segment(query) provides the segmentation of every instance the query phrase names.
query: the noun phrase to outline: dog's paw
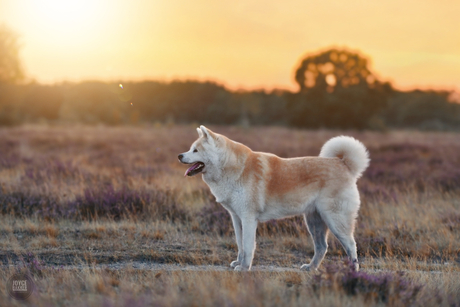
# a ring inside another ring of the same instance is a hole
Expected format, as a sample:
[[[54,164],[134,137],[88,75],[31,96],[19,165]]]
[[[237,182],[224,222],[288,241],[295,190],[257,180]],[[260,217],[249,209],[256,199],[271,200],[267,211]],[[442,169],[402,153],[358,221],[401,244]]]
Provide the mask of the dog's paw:
[[[353,265],[355,271],[359,271],[359,269],[360,267],[357,259],[355,259],[352,261]]]
[[[249,268],[245,267],[244,267],[241,265],[237,265],[234,269],[234,271],[249,271]]]
[[[317,269],[312,267],[310,264],[305,264],[300,267],[300,269],[304,271],[316,271]]]
[[[234,268],[239,265],[240,265],[240,262],[236,260],[236,261],[231,262],[230,266],[233,268]]]

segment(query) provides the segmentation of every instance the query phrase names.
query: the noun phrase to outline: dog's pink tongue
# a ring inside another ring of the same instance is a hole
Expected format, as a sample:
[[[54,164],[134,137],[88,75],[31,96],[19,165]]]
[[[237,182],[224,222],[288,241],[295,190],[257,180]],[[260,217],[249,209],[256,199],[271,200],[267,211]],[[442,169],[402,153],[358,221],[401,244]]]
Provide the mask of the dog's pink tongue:
[[[189,168],[187,169],[184,175],[184,177],[186,176],[192,171],[199,166],[199,163],[198,162],[194,164]]]

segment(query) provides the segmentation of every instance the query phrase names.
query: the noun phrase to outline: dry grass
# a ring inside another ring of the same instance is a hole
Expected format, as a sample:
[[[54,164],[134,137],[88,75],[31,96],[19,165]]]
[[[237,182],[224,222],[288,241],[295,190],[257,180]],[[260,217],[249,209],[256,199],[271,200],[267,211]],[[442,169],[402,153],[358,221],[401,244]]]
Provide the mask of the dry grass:
[[[323,143],[329,138],[338,134],[350,134],[362,140],[371,151],[372,165],[358,184],[363,198],[356,230],[359,256],[365,276],[358,276],[359,281],[376,275],[381,287],[393,293],[394,300],[383,299],[373,287],[354,295],[338,278],[340,271],[324,272],[319,275],[334,282],[319,282],[315,274],[292,271],[280,272],[257,272],[242,274],[225,271],[212,272],[168,271],[156,265],[197,265],[225,267],[236,257],[236,246],[229,216],[214,200],[200,178],[183,178],[184,167],[176,161],[177,154],[186,150],[196,137],[195,127],[60,127],[27,126],[0,130],[0,258],[4,265],[1,269],[0,305],[19,305],[5,293],[5,280],[21,267],[33,273],[40,291],[30,301],[35,305],[130,306],[157,305],[342,305],[365,306],[379,304],[406,305],[409,301],[392,290],[400,281],[382,285],[381,272],[407,272],[402,280],[410,285],[423,285],[421,289],[409,302],[414,305],[448,305],[460,302],[460,230],[460,139],[457,134],[406,132],[303,131],[280,128],[257,128],[246,130],[233,127],[215,127],[216,131],[247,144],[253,149],[273,152],[281,156],[317,155]],[[254,268],[272,266],[293,269],[308,261],[313,256],[313,246],[301,219],[291,219],[277,222],[269,222],[259,227]],[[323,269],[346,258],[344,252],[336,239],[331,237]],[[126,267],[100,269],[105,265],[131,262],[153,265],[149,270]]]
[[[38,290],[30,299],[34,306],[48,306],[56,303],[75,306],[144,306],[148,305],[165,306],[278,306],[282,305],[297,306],[305,305],[316,306],[366,306],[386,303],[393,306],[419,305],[428,306],[455,304],[459,290],[458,279],[460,275],[458,272],[444,272],[439,274],[411,272],[403,278],[413,284],[424,284],[414,297],[407,298],[396,288],[364,293],[350,294],[334,276],[326,273],[321,273],[322,280],[318,281],[313,275],[297,272],[268,272],[236,273],[232,272],[154,271],[129,268],[118,270],[100,269],[89,267],[81,270],[45,269],[36,281]],[[4,279],[14,273],[3,269],[0,286],[3,294],[0,298],[0,305],[22,306],[22,304],[8,298],[4,292],[5,286]],[[330,283],[323,278],[330,278]]]

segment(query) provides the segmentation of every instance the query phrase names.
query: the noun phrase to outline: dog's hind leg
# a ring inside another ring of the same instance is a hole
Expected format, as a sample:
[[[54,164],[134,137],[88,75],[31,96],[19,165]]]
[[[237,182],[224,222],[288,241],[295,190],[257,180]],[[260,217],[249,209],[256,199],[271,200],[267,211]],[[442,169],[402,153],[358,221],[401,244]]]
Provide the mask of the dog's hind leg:
[[[242,223],[242,234],[243,254],[243,258],[240,265],[235,266],[235,271],[247,271],[251,269],[252,262],[254,254],[255,246],[255,242],[257,225],[257,221],[255,218],[247,217],[241,219]]]
[[[314,245],[314,254],[313,258],[309,264],[305,264],[301,266],[301,270],[306,270],[308,271],[317,269],[321,263],[327,251],[327,243],[328,227],[322,219],[316,210],[314,212],[304,215],[308,230],[311,235]]]
[[[233,269],[234,268],[242,263],[243,255],[242,231],[242,224],[241,220],[236,214],[232,213],[231,214],[236,240],[237,245],[238,249],[238,253],[237,260],[232,262],[230,265]]]
[[[360,206],[350,206],[350,201],[334,200],[328,204],[332,206],[323,206],[323,211],[321,213],[322,218],[331,231],[341,243],[353,264],[355,269],[359,271],[359,266],[357,256],[357,252],[356,243],[353,235],[356,213],[354,210],[349,210],[353,207],[358,207]]]

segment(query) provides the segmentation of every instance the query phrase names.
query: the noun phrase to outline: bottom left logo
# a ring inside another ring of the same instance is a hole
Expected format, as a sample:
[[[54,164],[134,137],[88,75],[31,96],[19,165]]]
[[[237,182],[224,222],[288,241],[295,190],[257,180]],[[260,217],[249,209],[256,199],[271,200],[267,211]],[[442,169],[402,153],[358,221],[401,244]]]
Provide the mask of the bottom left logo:
[[[30,275],[21,273],[17,273],[8,279],[7,285],[8,289],[7,289],[10,296],[15,299],[20,300],[26,300],[32,294],[35,289],[35,283]]]

